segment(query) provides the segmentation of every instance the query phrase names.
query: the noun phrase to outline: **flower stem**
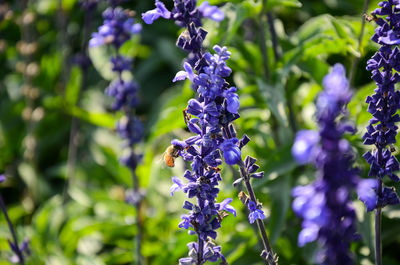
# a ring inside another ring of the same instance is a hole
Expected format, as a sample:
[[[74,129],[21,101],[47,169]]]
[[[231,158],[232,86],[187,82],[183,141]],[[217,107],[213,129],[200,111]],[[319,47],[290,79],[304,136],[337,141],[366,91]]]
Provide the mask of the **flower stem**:
[[[382,265],[382,251],[381,232],[381,209],[380,207],[375,210],[375,265]]]
[[[6,207],[2,197],[0,193],[0,207],[5,217],[9,227],[9,229],[12,235],[13,239],[13,245],[14,243],[16,253],[14,253],[18,256],[20,265],[24,265],[24,259],[21,249],[20,251],[20,246],[19,246],[15,230],[8,215]]]
[[[382,210],[380,206],[378,206],[375,211],[375,265],[382,265],[382,250],[381,231],[381,210]],[[377,181],[378,181],[377,193],[378,201],[382,196],[382,189],[383,185],[382,181],[379,176],[378,177]],[[378,164],[381,165],[383,149],[378,147],[377,153],[378,152],[377,156]]]
[[[141,212],[142,198],[141,198],[135,202],[134,206],[136,210],[136,219],[137,233],[135,239],[136,248],[135,249],[137,257],[136,264],[140,265],[144,264],[141,249],[141,244],[143,232],[143,228],[141,216]],[[132,174],[133,190],[135,194],[139,194],[140,190],[139,189],[140,185],[139,184],[139,180],[135,172],[132,169]]]
[[[264,6],[263,4],[263,9],[261,13],[260,14],[259,35],[260,37],[260,46],[262,57],[263,64],[264,70],[264,75],[265,75],[268,80],[270,76],[268,62],[268,54],[266,44],[266,40],[265,36],[266,34],[264,26],[264,14],[265,14],[264,10]]]
[[[203,263],[203,254],[204,242],[200,237],[200,235],[198,235],[198,255],[196,265],[202,265]]]
[[[278,49],[278,45],[277,36],[274,24],[274,18],[272,12],[267,12],[267,20],[269,25],[269,29],[273,46],[274,56],[276,62],[280,60],[281,55]]]
[[[358,48],[357,50],[361,53],[362,40],[363,38],[365,26],[365,20],[364,15],[368,10],[370,0],[365,0],[362,14],[361,29],[358,41]],[[356,55],[353,59],[351,68],[349,78],[350,85],[352,85],[354,81],[355,72],[360,58],[357,56]]]
[[[269,241],[264,225],[263,221],[260,219],[256,219],[257,225],[264,246],[264,249],[267,255],[266,262],[266,264],[271,265],[277,265],[276,259],[277,261],[277,259],[274,255],[270,245]],[[244,182],[249,195],[251,200],[257,203],[257,200],[252,186],[250,181],[250,177],[248,172],[243,161],[241,160],[239,165],[240,169],[240,174]]]

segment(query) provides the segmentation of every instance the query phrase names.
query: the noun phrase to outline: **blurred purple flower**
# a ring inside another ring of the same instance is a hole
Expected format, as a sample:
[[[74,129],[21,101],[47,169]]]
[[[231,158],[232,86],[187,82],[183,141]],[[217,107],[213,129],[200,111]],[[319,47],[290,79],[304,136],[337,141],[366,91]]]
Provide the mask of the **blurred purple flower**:
[[[318,132],[310,130],[302,130],[304,131],[299,131],[296,135],[295,141],[293,146],[292,149],[292,154],[298,164],[305,164],[311,162],[316,156],[318,148],[317,145],[320,139]]]
[[[218,22],[222,21],[223,20],[225,16],[224,14],[218,7],[210,5],[208,1],[204,1],[199,7],[199,10],[203,17],[209,18]]]
[[[351,204],[351,193],[355,188],[358,181],[357,171],[353,166],[353,156],[351,146],[346,140],[342,139],[344,133],[352,129],[347,125],[338,122],[337,116],[345,112],[344,108],[351,98],[351,94],[343,66],[335,65],[330,73],[323,80],[324,89],[317,98],[317,111],[316,115],[320,131],[300,131],[297,135],[292,149],[292,153],[298,163],[303,164],[312,162],[318,170],[317,180],[306,186],[295,187],[292,191],[293,201],[292,208],[299,217],[303,218],[302,229],[298,238],[299,247],[318,239],[321,245],[316,262],[320,264],[341,264],[346,265],[354,264],[353,257],[350,251],[350,246],[355,237],[356,229],[356,219],[355,212]]]
[[[4,182],[6,179],[6,178],[5,174],[0,174],[0,183]]]

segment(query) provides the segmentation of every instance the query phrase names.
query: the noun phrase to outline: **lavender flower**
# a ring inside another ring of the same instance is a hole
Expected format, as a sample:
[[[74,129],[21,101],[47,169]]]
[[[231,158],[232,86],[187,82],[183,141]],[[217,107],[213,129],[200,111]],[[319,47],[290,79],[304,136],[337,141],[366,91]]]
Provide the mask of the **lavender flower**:
[[[345,70],[342,65],[336,64],[328,75],[323,80],[324,90],[319,96],[317,102],[317,118],[320,129],[318,133],[310,131],[302,131],[298,133],[292,152],[296,160],[302,164],[313,161],[318,171],[316,181],[310,185],[295,187],[292,192],[294,199],[292,207],[295,213],[303,219],[302,228],[298,238],[299,247],[316,240],[321,243],[321,248],[315,261],[319,264],[344,264],[355,264],[350,250],[350,244],[355,238],[356,229],[355,225],[356,219],[355,212],[351,204],[351,193],[356,187],[358,180],[357,171],[352,166],[354,157],[350,144],[342,138],[345,131],[353,131],[352,128],[342,122],[338,122],[337,117],[344,112],[344,108],[351,98],[349,84],[345,76]]]
[[[220,209],[213,204],[218,192],[217,185],[220,178],[218,166],[222,163],[221,158],[221,152],[226,163],[230,165],[239,164],[242,178],[234,183],[244,180],[251,198],[244,204],[250,208],[249,220],[252,222],[256,221],[261,233],[265,248],[261,256],[271,264],[276,264],[276,258],[272,253],[262,221],[265,217],[261,209],[261,204],[257,205],[255,195],[250,183],[250,177],[259,178],[263,177],[263,172],[256,172],[259,167],[255,165],[256,159],[247,157],[244,163],[241,157],[241,149],[250,139],[245,135],[240,141],[236,136],[232,123],[235,119],[239,118],[238,110],[240,105],[236,87],[230,87],[225,79],[231,74],[231,69],[225,64],[231,55],[226,47],[213,46],[215,54],[208,53],[203,51],[203,41],[207,34],[205,30],[201,28],[201,17],[207,17],[220,22],[225,16],[218,8],[211,6],[206,1],[197,9],[195,0],[175,0],[174,8],[170,13],[161,2],[156,1],[156,9],[148,11],[142,15],[145,22],[150,23],[160,17],[174,20],[178,25],[187,29],[178,37],[177,46],[189,53],[184,66],[185,70],[177,73],[173,82],[188,79],[192,82],[192,89],[197,92],[197,98],[189,100],[185,119],[189,130],[197,135],[186,140],[183,144],[179,144],[180,154],[184,160],[192,161],[192,171],[186,171],[185,176],[190,182],[185,184],[177,178],[173,178],[174,183],[171,189],[171,194],[181,189],[187,194],[189,198],[196,196],[198,201],[197,207],[185,203],[184,208],[191,211],[189,215],[183,215],[180,227],[187,228],[192,227],[199,236],[198,256],[197,260],[190,258],[180,260],[180,264],[203,264],[206,260],[213,261],[205,256],[201,246],[205,239],[203,232],[212,238],[216,236],[215,230],[220,226],[218,218],[207,220],[208,226],[211,230],[203,231],[198,227],[204,225],[204,218],[198,219],[197,214],[204,215],[203,210],[210,211],[209,207],[217,210],[211,210],[211,219]],[[225,260],[222,254],[218,254],[224,264]],[[204,184],[204,177],[209,180]],[[209,202],[203,202],[204,197]]]
[[[258,219],[262,220],[266,218],[263,211],[260,208],[259,210],[259,206],[256,205],[256,203],[250,200],[248,204],[248,207],[250,211],[249,218],[250,223],[254,223],[256,219]]]
[[[104,24],[98,28],[98,32],[94,33],[89,43],[91,47],[107,44],[112,44],[117,50],[124,43],[132,37],[132,35],[140,33],[141,29],[142,28],[140,24],[135,24],[133,18],[130,18],[128,12],[124,10],[120,7],[110,7],[103,12]]]
[[[123,78],[123,71],[131,71],[131,60],[125,57],[120,54],[120,47],[134,35],[140,33],[142,26],[134,22],[134,19],[129,16],[132,13],[117,6],[121,1],[114,0],[110,2],[111,6],[103,12],[104,24],[100,26],[98,32],[93,34],[89,44],[92,47],[100,45],[110,45],[115,49],[116,55],[111,58],[112,70],[118,77],[110,83],[106,90],[106,94],[114,98],[114,101],[111,107],[113,111],[123,111],[124,115],[118,122],[116,126],[116,130],[119,135],[124,141],[124,150],[123,154],[120,158],[120,162],[129,168],[132,174],[133,189],[126,192],[126,201],[134,206],[137,212],[136,219],[137,233],[135,238],[136,242],[136,251],[135,255],[137,264],[143,264],[141,249],[142,233],[142,219],[140,215],[141,204],[144,194],[140,189],[139,181],[135,171],[138,164],[142,157],[142,154],[135,154],[133,146],[141,141],[143,134],[143,127],[140,121],[132,115],[139,102],[137,95],[138,89],[137,83],[132,80],[127,80]]]
[[[104,24],[99,27],[99,31],[93,34],[89,44],[91,47],[108,44],[112,46],[116,50],[117,54],[111,58],[112,67],[112,71],[116,73],[118,78],[112,82],[106,90],[106,94],[114,98],[112,106],[112,111],[123,110],[125,114],[118,122],[116,127],[118,133],[126,142],[125,147],[130,151],[121,158],[121,162],[125,165],[129,167],[134,171],[141,156],[134,153],[131,146],[140,142],[143,132],[143,128],[139,120],[132,116],[132,112],[139,102],[137,97],[138,87],[137,83],[131,80],[124,80],[122,77],[122,72],[131,70],[131,59],[123,56],[119,53],[119,48],[135,34],[138,34],[141,30],[141,24],[134,24],[134,19],[129,16],[129,12],[119,7],[110,7],[103,12]]]
[[[395,90],[395,84],[400,80],[400,76],[396,71],[400,71],[400,64],[398,63],[400,56],[400,52],[398,48],[393,46],[400,43],[400,28],[398,22],[400,18],[400,1],[397,0],[381,1],[378,5],[381,7],[372,12],[379,26],[371,39],[382,46],[379,50],[367,63],[367,70],[371,71],[372,75],[372,79],[376,82],[377,88],[374,95],[367,97],[366,101],[369,105],[368,110],[373,116],[368,125],[367,130],[363,137],[365,145],[375,145],[376,149],[365,153],[364,157],[371,166],[368,176],[377,176],[376,185],[369,181],[362,186],[368,190],[359,189],[361,193],[359,195],[360,199],[366,204],[368,212],[374,209],[382,208],[386,205],[400,203],[400,199],[395,192],[394,188],[385,188],[383,182],[384,175],[397,183],[400,179],[394,172],[400,169],[399,163],[395,157],[390,153],[395,150],[392,146],[396,141],[397,128],[396,122],[400,121],[400,116],[396,113],[400,106],[400,92]]]

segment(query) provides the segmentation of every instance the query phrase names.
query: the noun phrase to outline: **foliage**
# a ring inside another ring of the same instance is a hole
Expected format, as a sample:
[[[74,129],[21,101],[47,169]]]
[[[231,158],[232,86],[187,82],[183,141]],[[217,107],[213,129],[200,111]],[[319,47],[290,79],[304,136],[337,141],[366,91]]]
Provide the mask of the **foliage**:
[[[108,61],[111,51],[104,47],[90,48],[89,54],[93,63],[88,69],[86,87],[81,87],[82,71],[75,63],[84,35],[83,28],[84,14],[76,0],[60,1],[38,0],[34,1],[12,1],[7,8],[0,8],[0,158],[0,173],[5,172],[8,178],[0,188],[20,240],[30,238],[31,255],[26,264],[131,264],[134,259],[133,240],[137,232],[135,225],[136,210],[125,202],[125,191],[132,187],[130,171],[118,162],[121,143],[113,128],[122,114],[110,114],[112,100],[103,93],[113,76]],[[226,17],[222,22],[208,21],[203,25],[208,32],[205,43],[209,51],[215,44],[227,46],[232,55],[227,65],[233,70],[229,82],[238,88],[241,118],[235,122],[237,131],[246,133],[252,140],[246,147],[243,155],[255,156],[265,175],[263,179],[254,179],[253,184],[267,218],[266,227],[274,249],[280,256],[279,264],[312,264],[315,245],[299,248],[296,241],[302,224],[291,209],[291,190],[295,186],[311,183],[316,175],[313,167],[296,165],[290,153],[296,131],[303,129],[315,129],[315,97],[321,90],[322,80],[334,63],[342,63],[349,72],[354,59],[358,59],[352,86],[354,96],[348,106],[350,119],[357,125],[357,133],[347,138],[353,145],[362,178],[367,176],[368,166],[361,156],[366,150],[361,139],[370,118],[364,99],[376,88],[365,68],[367,61],[378,48],[371,40],[376,25],[367,22],[360,48],[357,44],[361,28],[363,1],[293,0],[269,1],[265,8],[262,0],[209,0],[210,4],[220,5]],[[170,198],[171,176],[183,176],[185,163],[177,158],[175,168],[168,169],[162,164],[163,153],[173,138],[185,139],[190,136],[181,113],[193,95],[189,82],[174,84],[171,80],[182,67],[182,60],[187,55],[174,45],[179,28],[170,21],[161,20],[150,27],[143,24],[142,37],[135,37],[121,47],[122,54],[135,58],[133,76],[140,85],[140,102],[136,114],[145,126],[144,141],[134,148],[145,155],[136,172],[146,193],[142,211],[144,230],[142,250],[147,264],[158,265],[174,264],[188,253],[186,243],[192,240],[185,230],[178,229],[184,195],[179,193]],[[220,198],[233,198],[232,206],[237,210],[237,217],[230,216],[224,219],[217,238],[230,265],[263,264],[259,256],[259,245],[254,228],[248,224],[247,210],[237,198],[237,189],[230,184],[239,176],[230,166],[223,166]],[[399,221],[400,207],[386,207],[383,212],[383,265],[398,265],[399,254],[395,251],[400,245]],[[363,205],[354,198],[361,240],[351,245],[358,264],[373,264],[373,221]],[[70,166],[69,147],[72,119],[78,119],[77,157],[74,176],[67,178]],[[10,250],[6,238],[11,238],[5,218],[0,214],[0,265],[9,264]],[[275,60],[268,21],[261,15],[272,11],[281,57]],[[124,1],[124,7],[135,10],[138,23],[141,13],[153,8],[153,1]],[[101,12],[108,5],[103,0],[94,12],[90,32],[94,32],[102,23]],[[22,51],[21,42],[35,43],[36,49],[30,55]],[[369,11],[376,8],[378,1],[371,1]],[[173,1],[164,1],[170,10]],[[28,2],[26,9],[21,2]]]

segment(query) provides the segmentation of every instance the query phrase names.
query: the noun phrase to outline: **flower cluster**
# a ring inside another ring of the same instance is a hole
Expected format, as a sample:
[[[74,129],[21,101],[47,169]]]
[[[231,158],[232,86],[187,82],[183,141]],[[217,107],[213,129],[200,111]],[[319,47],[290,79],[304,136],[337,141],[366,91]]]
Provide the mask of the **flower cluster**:
[[[94,33],[89,43],[91,47],[108,44],[112,46],[116,51],[116,55],[111,58],[112,70],[116,74],[117,78],[110,84],[106,90],[106,94],[114,98],[114,101],[111,107],[113,111],[121,110],[126,114],[117,123],[116,129],[121,138],[125,140],[126,144],[126,151],[121,158],[122,163],[134,171],[141,157],[134,153],[131,147],[140,141],[143,133],[143,127],[139,120],[132,115],[133,110],[138,104],[137,91],[138,93],[138,84],[132,80],[125,80],[122,72],[131,70],[131,60],[123,56],[119,53],[119,48],[135,34],[141,33],[141,24],[134,24],[134,19],[129,16],[130,12],[119,7],[110,7],[103,12],[104,24],[99,27],[98,32]]]
[[[182,142],[175,139],[172,143],[179,151],[184,160],[192,162],[192,171],[187,170],[184,176],[189,182],[185,185],[179,178],[173,177],[174,184],[171,188],[171,193],[181,189],[186,193],[189,198],[197,197],[198,206],[186,201],[184,207],[191,213],[182,216],[182,221],[179,226],[185,228],[192,228],[199,238],[199,244],[204,245],[210,242],[207,237],[215,238],[217,229],[221,224],[220,212],[224,210],[235,214],[233,208],[225,204],[232,199],[225,200],[220,204],[214,203],[218,193],[217,183],[221,180],[218,167],[221,163],[221,152],[226,163],[230,165],[240,165],[243,178],[236,182],[244,180],[249,185],[250,177],[259,178],[263,177],[263,172],[256,173],[259,167],[255,164],[256,159],[249,157],[243,162],[241,158],[241,148],[251,140],[245,135],[239,140],[233,127],[232,122],[238,118],[239,100],[235,87],[231,87],[225,80],[231,73],[231,69],[225,64],[231,55],[226,47],[213,46],[215,54],[208,53],[203,51],[203,41],[207,34],[205,30],[201,28],[201,17],[207,17],[220,22],[225,15],[216,7],[205,2],[197,9],[195,0],[175,0],[172,12],[168,11],[162,3],[156,0],[156,9],[148,11],[142,15],[145,22],[149,24],[160,17],[174,20],[179,26],[187,28],[178,38],[177,46],[189,53],[184,66],[184,70],[177,73],[173,82],[187,79],[191,81],[193,90],[197,92],[197,98],[189,100],[187,109],[185,111],[185,121],[190,131],[197,135]],[[214,258],[210,259],[201,246],[193,247],[189,243],[189,258],[181,259],[181,264],[202,264],[208,260],[214,262]],[[265,218],[260,203],[256,202],[254,192],[250,191],[253,198],[249,198],[244,204],[250,209],[249,219],[251,223]],[[267,241],[268,248],[264,259],[271,259],[269,244]],[[223,263],[226,261],[219,251],[217,252]],[[192,256],[194,250],[197,254],[197,260]]]
[[[298,163],[303,164],[313,162],[318,170],[316,181],[306,186],[298,186],[293,189],[292,194],[295,198],[292,205],[295,213],[303,219],[302,230],[299,235],[298,240],[300,246],[318,239],[322,246],[317,256],[317,263],[322,264],[354,264],[350,249],[350,243],[356,239],[356,215],[351,203],[351,194],[357,186],[358,181],[357,170],[353,167],[354,157],[351,146],[346,140],[341,138],[345,132],[354,132],[353,128],[346,123],[337,121],[338,116],[344,112],[345,105],[349,102],[351,95],[348,82],[345,76],[345,70],[342,65],[336,64],[331,72],[323,80],[324,91],[319,95],[317,102],[317,118],[320,131],[302,131],[297,134],[292,150],[293,155]]]
[[[368,110],[373,116],[368,125],[367,131],[363,137],[365,145],[375,145],[376,149],[365,153],[364,157],[371,166],[370,170],[368,175],[378,177],[376,183],[369,181],[364,183],[363,189],[359,189],[359,197],[366,205],[368,211],[388,205],[399,204],[400,200],[395,192],[394,188],[384,187],[382,183],[384,176],[388,176],[392,181],[398,182],[400,179],[394,172],[400,169],[399,163],[393,154],[394,148],[392,145],[396,142],[397,127],[395,123],[400,121],[400,116],[396,113],[400,106],[400,92],[395,90],[395,84],[400,81],[400,76],[397,72],[400,68],[399,60],[400,56],[400,52],[399,48],[394,46],[400,43],[400,26],[399,22],[400,16],[400,1],[396,0],[380,1],[380,7],[371,13],[379,26],[371,39],[382,46],[379,50],[367,63],[367,70],[371,71],[372,75],[372,79],[376,82],[377,87],[374,95],[367,97],[366,101],[369,105]]]
[[[188,198],[197,198],[197,206],[187,201],[182,208],[189,210],[189,214],[183,216],[179,227],[187,229],[192,228],[194,233],[198,234],[200,246],[191,249],[190,253],[193,253],[193,249],[201,249],[211,242],[208,238],[215,239],[217,235],[216,231],[221,225],[221,215],[223,211],[230,212],[236,216],[236,212],[229,204],[233,199],[227,199],[220,203],[215,203],[219,191],[218,184],[221,179],[219,166],[223,163],[219,150],[223,150],[225,161],[233,165],[240,157],[240,148],[236,145],[237,139],[235,138],[230,141],[224,141],[221,121],[237,118],[237,111],[238,105],[229,105],[230,113],[227,109],[227,102],[224,96],[234,92],[236,88],[227,88],[223,78],[230,74],[230,70],[226,65],[226,61],[229,57],[229,53],[226,48],[214,46],[216,54],[212,55],[208,53],[204,55],[208,64],[203,74],[197,75],[188,63],[185,63],[186,72],[179,72],[174,80],[181,80],[188,77],[198,89],[199,97],[188,102],[187,113],[190,117],[187,121],[188,129],[196,135],[182,142],[175,140],[171,143],[181,149],[180,154],[185,161],[190,161],[192,170],[187,170],[184,175],[188,182],[184,184],[179,178],[173,177],[174,184],[171,188],[171,192],[181,189],[187,194]],[[225,257],[220,253],[220,247],[213,247],[198,253],[195,260],[189,253],[189,258],[180,259],[180,264],[202,264],[208,261],[216,261],[218,256],[225,265]]]

